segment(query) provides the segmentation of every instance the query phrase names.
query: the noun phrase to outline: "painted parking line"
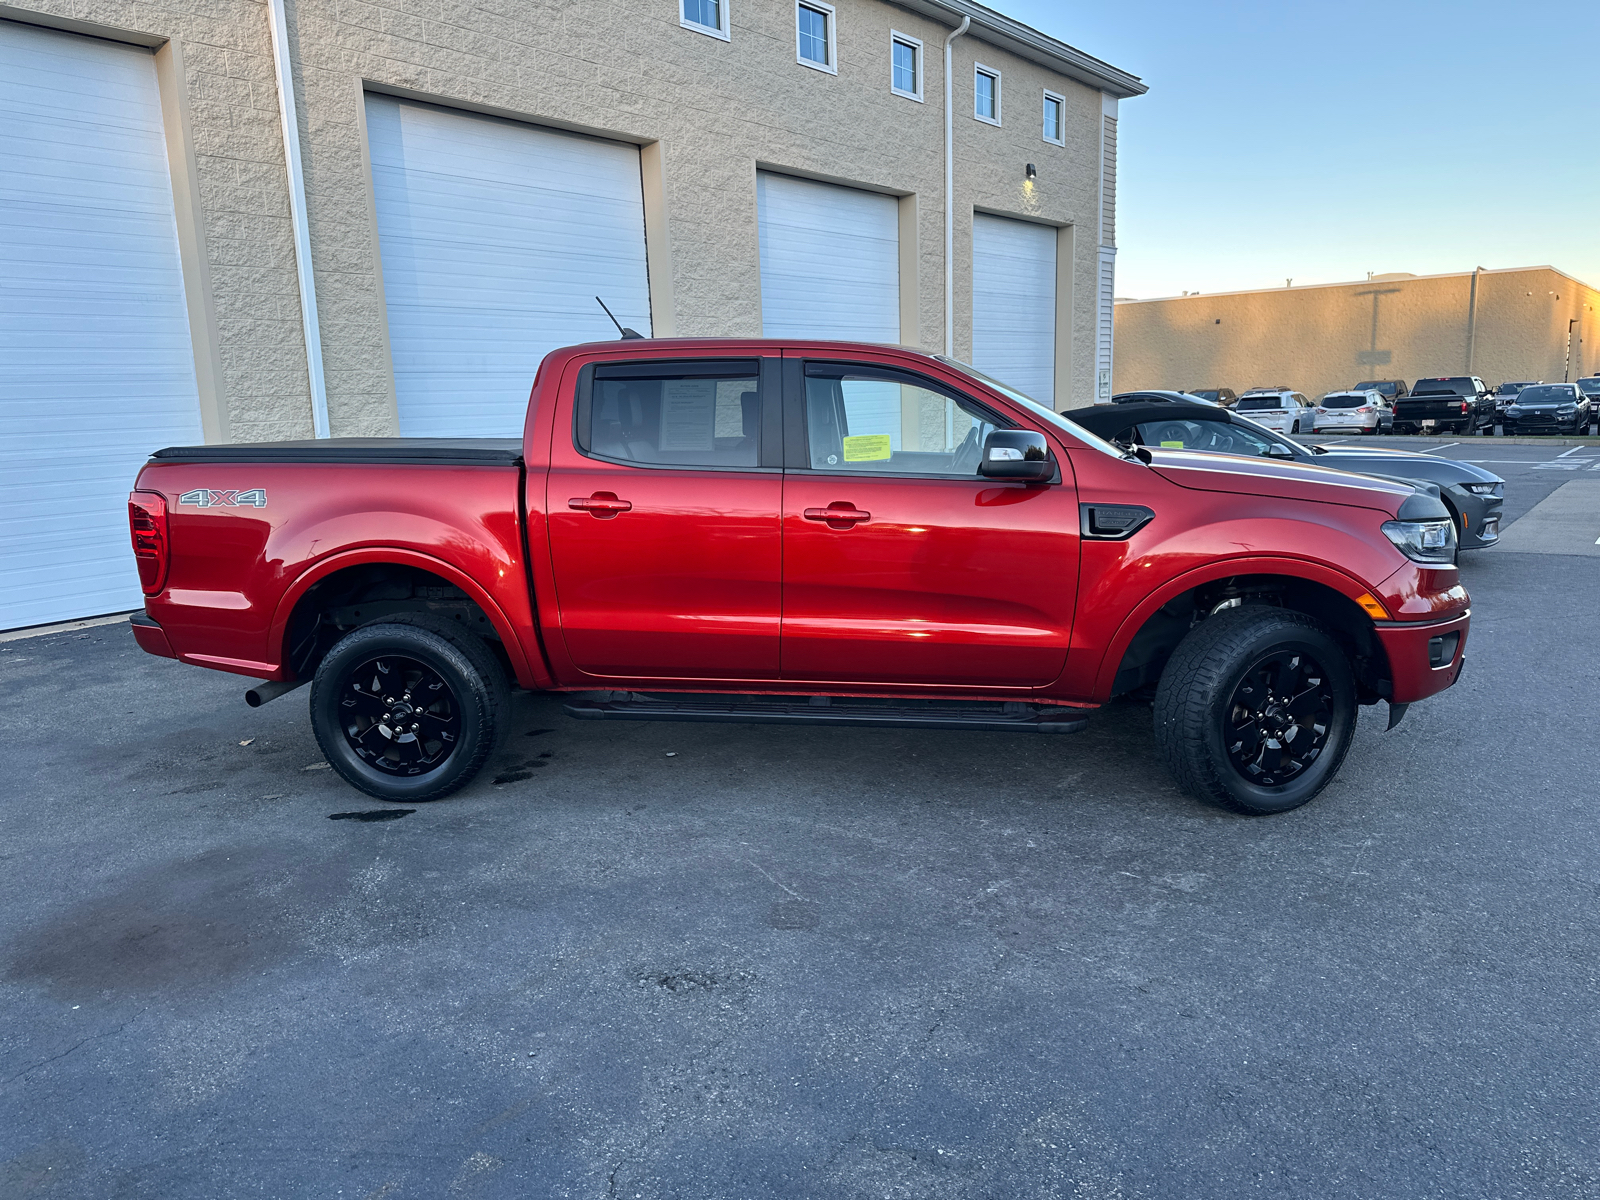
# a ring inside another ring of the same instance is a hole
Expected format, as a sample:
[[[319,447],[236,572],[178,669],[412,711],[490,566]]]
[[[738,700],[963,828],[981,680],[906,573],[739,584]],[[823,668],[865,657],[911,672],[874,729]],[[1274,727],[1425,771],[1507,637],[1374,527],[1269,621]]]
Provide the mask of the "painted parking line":
[[[1463,444],[1458,442],[1444,444],[1422,452],[1425,454],[1433,454],[1458,445]]]
[[[1600,480],[1573,480],[1563,484],[1528,512],[1504,529],[1494,549],[1522,553],[1554,554],[1600,557],[1600,484]]]

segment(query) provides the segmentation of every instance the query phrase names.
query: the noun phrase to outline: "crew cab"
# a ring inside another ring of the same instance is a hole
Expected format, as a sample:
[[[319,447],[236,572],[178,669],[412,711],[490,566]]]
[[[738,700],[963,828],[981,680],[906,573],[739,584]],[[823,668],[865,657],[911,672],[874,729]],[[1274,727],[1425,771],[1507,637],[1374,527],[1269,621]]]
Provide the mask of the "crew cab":
[[[351,785],[388,801],[434,800],[469,782],[507,731],[509,687],[568,694],[570,715],[585,719],[739,721],[1071,733],[1117,695],[1153,696],[1158,753],[1190,794],[1247,812],[1278,812],[1306,802],[1332,779],[1351,744],[1358,705],[1388,701],[1391,726],[1411,704],[1448,688],[1461,672],[1471,613],[1454,564],[1455,530],[1436,493],[1307,465],[1161,448],[1123,450],[969,366],[907,349],[838,342],[632,339],[557,349],[538,368],[519,439],[351,439],[167,448],[150,457],[129,500],[133,545],[147,601],[132,630],[145,651],[260,680],[246,695],[259,704],[309,681],[311,725],[330,765]]]
[[[1476,377],[1439,377],[1417,380],[1409,395],[1395,402],[1394,431],[1398,433],[1445,432],[1472,434],[1482,430],[1493,431],[1496,415],[1494,398],[1482,380]]]

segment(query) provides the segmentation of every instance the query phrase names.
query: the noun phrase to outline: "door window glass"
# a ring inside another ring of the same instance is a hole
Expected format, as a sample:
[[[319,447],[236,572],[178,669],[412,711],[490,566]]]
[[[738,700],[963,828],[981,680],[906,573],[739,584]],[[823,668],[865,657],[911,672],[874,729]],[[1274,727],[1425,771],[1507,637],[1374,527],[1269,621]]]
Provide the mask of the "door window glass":
[[[810,464],[814,470],[879,474],[977,476],[984,439],[997,427],[991,414],[970,400],[912,382],[866,373],[860,375],[807,367],[805,397]]]
[[[658,374],[618,373],[620,377],[606,377],[606,367],[599,368],[591,384],[587,429],[579,429],[582,448],[595,455],[628,462],[711,467],[756,467],[759,461],[760,391],[758,366],[752,362],[746,368],[711,368],[700,374],[691,365],[685,369],[663,368]]]

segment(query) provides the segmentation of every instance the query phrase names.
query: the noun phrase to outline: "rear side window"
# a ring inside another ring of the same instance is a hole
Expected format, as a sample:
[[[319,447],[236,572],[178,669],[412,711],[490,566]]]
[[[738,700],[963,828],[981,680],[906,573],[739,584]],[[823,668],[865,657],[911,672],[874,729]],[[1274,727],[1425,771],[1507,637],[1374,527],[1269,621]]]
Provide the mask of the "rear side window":
[[[976,476],[985,437],[998,426],[993,415],[970,399],[888,373],[808,364],[805,375],[806,425],[810,465],[813,470],[872,474]]]
[[[577,415],[579,448],[591,455],[626,462],[661,465],[719,467],[757,467],[760,459],[761,392],[759,363],[756,359],[708,363],[599,365],[588,387],[587,403],[580,402]]]

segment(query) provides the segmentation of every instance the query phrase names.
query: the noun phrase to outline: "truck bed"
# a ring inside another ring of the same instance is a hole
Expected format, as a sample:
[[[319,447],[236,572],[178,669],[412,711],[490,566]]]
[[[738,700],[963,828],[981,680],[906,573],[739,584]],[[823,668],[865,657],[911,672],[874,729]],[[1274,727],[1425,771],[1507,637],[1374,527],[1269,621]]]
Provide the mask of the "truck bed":
[[[522,460],[521,438],[458,438],[354,437],[310,440],[171,447],[159,450],[150,456],[152,462],[407,465],[516,465]]]

